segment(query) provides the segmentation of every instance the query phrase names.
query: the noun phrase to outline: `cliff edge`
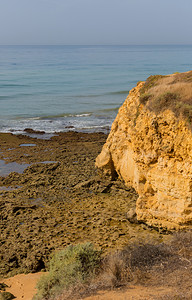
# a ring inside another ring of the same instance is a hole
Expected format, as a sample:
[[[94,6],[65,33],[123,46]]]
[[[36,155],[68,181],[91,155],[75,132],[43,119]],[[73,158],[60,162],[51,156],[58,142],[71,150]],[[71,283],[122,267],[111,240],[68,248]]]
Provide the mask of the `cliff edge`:
[[[164,76],[159,75],[151,76],[144,82],[139,82],[136,87],[131,90],[123,105],[120,108],[116,118],[112,125],[111,131],[103,148],[96,160],[96,166],[105,173],[114,177],[117,175],[124,180],[126,185],[133,185],[139,196],[136,203],[136,212],[138,221],[144,222],[151,226],[163,227],[169,229],[174,229],[190,227],[192,223],[192,115],[192,71],[184,73],[180,73]]]

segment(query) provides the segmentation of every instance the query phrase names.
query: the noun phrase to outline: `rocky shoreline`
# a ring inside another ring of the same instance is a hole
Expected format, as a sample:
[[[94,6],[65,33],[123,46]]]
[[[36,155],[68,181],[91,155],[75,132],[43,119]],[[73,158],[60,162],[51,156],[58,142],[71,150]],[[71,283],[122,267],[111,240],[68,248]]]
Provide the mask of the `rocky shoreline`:
[[[159,231],[148,227],[144,224],[138,224],[130,222],[127,217],[127,212],[134,208],[138,196],[134,189],[127,187],[119,180],[111,181],[98,175],[95,165],[95,160],[107,138],[104,133],[86,133],[69,132],[57,134],[49,139],[43,139],[43,133],[39,134],[39,138],[34,138],[26,135],[0,134],[0,161],[5,163],[0,178],[0,211],[1,217],[0,228],[1,232],[0,251],[0,275],[9,276],[19,273],[35,272],[47,269],[47,263],[52,252],[71,244],[88,241],[93,242],[96,247],[103,249],[104,253],[122,247],[135,239],[154,240],[162,241],[166,235]],[[23,173],[14,172],[16,164],[26,164]],[[9,165],[13,169],[11,173],[6,176],[6,169]]]

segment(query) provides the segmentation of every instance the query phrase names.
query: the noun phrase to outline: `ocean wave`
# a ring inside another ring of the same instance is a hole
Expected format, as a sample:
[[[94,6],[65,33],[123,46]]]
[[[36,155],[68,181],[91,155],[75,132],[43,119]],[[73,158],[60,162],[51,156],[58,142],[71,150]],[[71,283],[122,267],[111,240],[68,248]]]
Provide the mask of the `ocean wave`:
[[[41,118],[39,117],[32,117],[28,118],[28,120],[41,120]]]
[[[69,117],[72,118],[87,117],[92,115],[92,113],[90,112],[84,112],[82,113],[77,113],[71,114],[73,113],[67,113],[52,115],[43,116],[39,117],[40,120],[49,119],[67,118]]]
[[[129,91],[125,90],[121,91],[117,91],[105,93],[104,95],[128,95],[129,93]]]
[[[80,114],[70,115],[72,117],[85,117],[90,116],[93,114],[91,113],[84,113]]]
[[[75,98],[93,98],[111,95],[128,95],[129,93],[129,91],[127,90],[123,90],[121,91],[117,91],[107,92],[95,94],[89,94],[85,95],[87,94],[81,95],[73,95],[70,97]]]
[[[5,83],[7,84],[0,84],[0,88],[15,87],[30,87],[30,85],[26,84],[14,84],[8,83],[10,84]]]
[[[110,108],[102,109],[97,111],[97,113],[102,113],[113,112],[117,112],[120,106],[112,108]]]
[[[29,122],[36,122],[34,123],[41,122],[53,122],[60,121],[63,119],[68,119],[74,121],[75,121],[76,118],[77,120],[80,118],[88,120],[90,120],[93,118],[105,115],[109,117],[110,118],[111,113],[117,113],[118,110],[120,106],[116,106],[116,107],[100,109],[92,111],[93,112],[86,112],[68,113],[56,114],[52,115],[34,116],[30,116],[24,115],[6,118],[3,118],[3,116],[0,116],[0,119],[5,121],[6,119],[7,121],[9,120],[12,122],[21,123],[21,124]]]
[[[0,99],[0,100],[11,99],[13,97],[11,96],[7,96],[9,95],[2,96],[1,94]]]
[[[117,112],[119,108],[119,105],[118,107],[108,108],[97,110],[91,112],[73,113],[67,113],[52,115],[42,116],[38,118],[33,118],[35,121],[35,119],[44,120],[53,119],[70,118],[84,118],[94,116],[96,116],[100,114],[113,112]]]
[[[108,129],[111,127],[108,125],[95,125],[91,126],[85,126],[81,128],[78,129],[100,129],[98,128],[103,129]]]
[[[34,94],[28,93],[16,93],[18,94],[8,95],[0,95],[0,101],[3,100],[1,101],[6,100],[10,100],[14,101],[14,100],[19,98],[19,99],[24,97],[33,96],[34,96]]]

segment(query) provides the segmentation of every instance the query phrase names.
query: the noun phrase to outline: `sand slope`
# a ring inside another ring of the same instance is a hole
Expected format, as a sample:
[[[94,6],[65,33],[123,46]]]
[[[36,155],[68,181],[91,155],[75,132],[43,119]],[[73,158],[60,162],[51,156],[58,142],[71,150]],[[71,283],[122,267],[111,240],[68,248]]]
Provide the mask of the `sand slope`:
[[[3,282],[9,286],[10,287],[6,289],[6,291],[11,293],[15,296],[17,300],[31,300],[36,292],[36,284],[41,275],[45,273],[39,272],[39,273],[25,274],[20,274],[13,277],[7,278],[9,279],[0,280],[0,282]]]
[[[137,285],[131,285],[126,289],[118,289],[114,291],[99,291],[96,295],[83,298],[86,300],[133,300],[131,299],[138,300],[150,300],[157,299],[157,297],[163,296],[172,292],[172,288],[160,286],[158,287],[145,287]],[[9,292],[15,296],[17,300],[31,300],[36,292],[36,284],[39,279],[44,272],[38,272],[40,273],[24,274],[20,274],[10,278],[0,281],[10,286],[10,287],[5,290]]]

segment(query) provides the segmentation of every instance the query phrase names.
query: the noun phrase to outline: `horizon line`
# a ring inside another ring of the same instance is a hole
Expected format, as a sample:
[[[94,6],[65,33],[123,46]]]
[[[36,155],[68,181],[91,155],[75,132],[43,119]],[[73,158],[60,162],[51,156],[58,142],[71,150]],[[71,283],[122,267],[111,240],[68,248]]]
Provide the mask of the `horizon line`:
[[[107,46],[192,46],[192,42],[191,44],[0,44],[0,46],[80,46],[78,47],[83,46],[81,47],[88,46]]]

